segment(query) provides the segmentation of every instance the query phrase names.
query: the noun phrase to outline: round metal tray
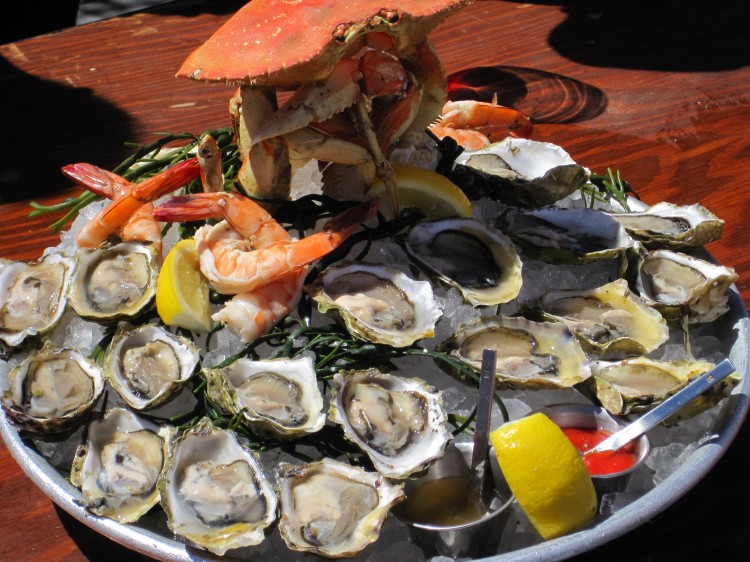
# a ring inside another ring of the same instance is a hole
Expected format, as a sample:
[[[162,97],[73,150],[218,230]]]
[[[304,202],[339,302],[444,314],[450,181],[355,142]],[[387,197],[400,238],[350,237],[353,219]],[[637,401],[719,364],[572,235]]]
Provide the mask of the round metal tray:
[[[744,376],[731,395],[714,408],[713,426],[705,429],[713,436],[695,448],[673,473],[647,493],[594,526],[560,538],[483,559],[494,561],[525,561],[560,560],[585,552],[614,539],[650,520],[685,494],[707,474],[727,449],[741,427],[750,405],[750,379]],[[278,557],[288,556],[290,560],[318,559],[287,550],[276,532],[260,547],[251,547],[229,552],[223,558],[189,547],[175,539],[160,519],[145,517],[136,524],[126,525],[90,514],[80,503],[81,495],[66,479],[66,475],[55,468],[28,443],[24,441],[4,413],[0,417],[0,432],[12,455],[31,480],[60,507],[72,516],[103,535],[133,550],[160,560],[172,562],[193,562],[197,560],[267,560],[273,552]],[[746,374],[750,352],[750,317],[735,286],[730,293],[730,311],[714,323],[717,337],[726,348],[722,350],[731,360],[740,374]],[[364,553],[389,547],[390,541],[378,541]],[[386,525],[400,525],[391,516]]]

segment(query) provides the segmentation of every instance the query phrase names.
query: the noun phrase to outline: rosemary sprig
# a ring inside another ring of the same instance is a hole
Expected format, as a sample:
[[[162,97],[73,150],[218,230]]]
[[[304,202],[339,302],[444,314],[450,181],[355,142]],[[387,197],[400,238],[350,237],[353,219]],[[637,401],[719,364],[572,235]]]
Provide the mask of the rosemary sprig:
[[[595,201],[606,202],[610,197],[615,199],[628,213],[631,210],[628,203],[628,194],[634,194],[637,198],[637,194],[632,188],[629,183],[621,178],[620,171],[613,172],[611,168],[607,168],[607,175],[592,174],[590,180],[581,189],[581,193],[584,201],[587,195],[590,199],[589,207],[593,208]]]

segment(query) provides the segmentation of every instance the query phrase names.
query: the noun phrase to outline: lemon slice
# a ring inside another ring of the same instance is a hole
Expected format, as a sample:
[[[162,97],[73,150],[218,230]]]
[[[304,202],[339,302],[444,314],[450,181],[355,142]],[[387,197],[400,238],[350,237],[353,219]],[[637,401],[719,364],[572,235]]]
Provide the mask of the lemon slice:
[[[435,219],[453,216],[466,217],[472,217],[471,203],[463,191],[446,177],[434,171],[416,166],[399,164],[393,166],[401,208],[417,208],[429,219]],[[370,192],[378,201],[380,210],[391,209],[385,184],[378,178],[370,188]]]
[[[546,540],[558,537],[574,531],[588,524],[596,514],[597,497],[590,475],[578,451],[557,425],[542,413],[538,413],[507,423],[493,431],[490,435],[500,466],[509,486],[520,506],[542,538]]]
[[[180,240],[168,253],[158,278],[156,292],[156,305],[158,314],[164,323],[171,326],[175,326],[193,331],[209,331],[211,324],[209,305],[208,285],[200,272],[195,240],[191,239]]]

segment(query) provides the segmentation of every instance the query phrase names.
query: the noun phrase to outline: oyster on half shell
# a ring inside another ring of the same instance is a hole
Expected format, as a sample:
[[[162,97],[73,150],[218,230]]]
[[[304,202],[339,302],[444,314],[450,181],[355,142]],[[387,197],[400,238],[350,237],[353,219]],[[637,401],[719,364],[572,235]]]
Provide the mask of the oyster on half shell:
[[[641,249],[641,245],[631,238],[623,226],[605,212],[586,208],[573,208],[569,209],[548,207],[536,210],[510,210],[498,221],[498,225],[521,249],[523,253],[533,258],[550,263],[577,264],[594,262],[598,260],[616,260],[621,273],[625,272],[631,260]]]
[[[636,357],[618,361],[591,361],[592,377],[585,383],[603,407],[613,414],[619,415],[646,411],[662,401],[686,385],[691,379],[711,370],[715,365],[707,361],[671,360],[656,360],[645,357]],[[706,394],[723,393],[727,385],[735,386],[737,381],[730,377]]]
[[[79,316],[90,320],[102,322],[134,318],[152,306],[159,269],[156,249],[150,244],[143,244],[136,242],[126,242],[112,245],[105,244],[95,249],[79,249],[77,255],[78,265],[70,287],[69,302]]]
[[[376,470],[385,476],[395,479],[403,479],[429,466],[431,462],[442,456],[451,436],[446,427],[447,418],[437,389],[418,378],[402,378],[371,369],[364,371],[352,371],[334,374],[333,391],[328,418],[342,426],[346,437],[358,445],[370,458]]]
[[[320,430],[325,422],[323,395],[319,389],[312,358],[302,357],[295,359],[251,360],[243,357],[223,368],[203,369],[208,383],[207,394],[230,414],[242,414],[248,426],[261,435],[271,435],[281,438],[293,438]]]
[[[397,269],[383,265],[368,264],[359,262],[343,262],[327,268],[321,273],[311,289],[312,298],[317,302],[319,311],[323,313],[330,311],[337,313],[353,336],[367,341],[405,348],[420,339],[433,337],[435,324],[441,313],[429,282],[415,280]]]
[[[191,340],[171,333],[162,326],[150,324],[135,327],[125,322],[121,322],[106,352],[104,362],[105,373],[113,387],[127,404],[137,410],[148,410],[163,404],[175,395],[190,378],[200,359],[198,348]]]
[[[23,262],[0,259],[0,339],[8,346],[15,347],[19,345],[29,336],[43,335],[56,326],[65,311],[69,284],[74,270],[75,260],[60,253],[52,252],[36,262]]]
[[[449,218],[433,221],[421,222],[412,227],[402,241],[407,254],[411,260],[428,274],[436,277],[459,290],[467,301],[474,306],[485,306],[506,303],[517,297],[520,291],[522,282],[522,265],[512,241],[499,231],[473,219],[461,218]]]
[[[537,208],[552,204],[569,195],[586,184],[590,176],[590,170],[579,165],[559,146],[549,143],[520,138],[508,137],[502,141],[494,143],[475,151],[464,151],[456,158],[456,164],[465,166],[479,176],[480,183],[485,184],[483,190],[487,196],[509,204]]]
[[[693,324],[704,323],[714,321],[729,310],[728,299],[730,286],[739,278],[733,269],[685,254],[668,250],[656,250],[645,255],[639,262],[636,283],[636,288],[643,299],[657,309],[669,320],[675,320],[681,317],[683,311],[687,311],[688,323]]]
[[[451,354],[468,363],[479,372],[484,348],[497,351],[496,376],[498,381],[510,387],[531,388],[566,388],[588,379],[591,375],[587,358],[576,337],[565,324],[558,322],[535,322],[522,317],[493,316],[479,319],[458,329],[453,337],[444,343]]]
[[[253,453],[240,444],[233,431],[216,428],[207,417],[174,441],[171,455],[159,480],[161,503],[167,515],[168,526],[173,532],[200,547],[220,556],[230,549],[258,544],[265,538],[265,530],[276,519],[277,497]]]
[[[291,550],[310,552],[334,558],[352,557],[378,538],[380,529],[391,507],[404,498],[403,486],[390,483],[384,476],[376,472],[371,472],[328,458],[300,466],[283,463],[279,469],[281,513],[279,527],[282,537]]]
[[[41,349],[31,354],[21,363],[12,369],[9,374],[10,386],[2,397],[2,404],[8,414],[16,423],[29,431],[43,433],[57,433],[64,432],[79,424],[84,416],[93,406],[104,388],[104,377],[102,368],[73,348],[58,348],[48,341]]]
[[[614,213],[610,215],[623,225],[633,238],[640,241],[647,247],[653,249],[665,248],[676,249],[691,247],[699,247],[721,238],[724,222],[704,207],[698,204],[687,206],[681,206],[665,202],[654,205],[641,212],[623,213]]]
[[[157,483],[165,460],[169,455],[169,444],[175,429],[168,426],[160,426],[123,408],[116,408],[106,413],[101,419],[95,419],[88,423],[85,442],[77,449],[71,471],[71,483],[81,489],[87,508],[94,514],[111,518],[123,523],[134,522],[159,502]]]
[[[568,290],[550,291],[541,298],[542,315],[548,320],[556,320],[565,323],[579,339],[584,350],[601,356],[620,354],[630,355],[651,353],[669,338],[669,330],[666,322],[660,313],[648,305],[637,295],[631,292],[626,281],[621,278],[602,286],[587,290]]]

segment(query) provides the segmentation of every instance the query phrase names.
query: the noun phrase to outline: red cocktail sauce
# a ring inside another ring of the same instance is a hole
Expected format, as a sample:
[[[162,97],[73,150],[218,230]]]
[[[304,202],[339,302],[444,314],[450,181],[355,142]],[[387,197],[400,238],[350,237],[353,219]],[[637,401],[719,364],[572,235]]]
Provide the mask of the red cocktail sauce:
[[[584,457],[584,461],[591,475],[604,475],[616,473],[627,469],[634,465],[636,461],[633,442],[616,451],[590,454]],[[563,433],[570,439],[578,451],[583,453],[597,445],[612,434],[608,431],[596,428],[572,428],[562,428]]]

